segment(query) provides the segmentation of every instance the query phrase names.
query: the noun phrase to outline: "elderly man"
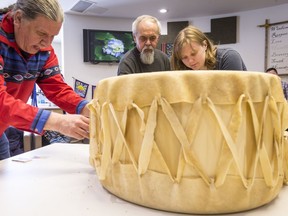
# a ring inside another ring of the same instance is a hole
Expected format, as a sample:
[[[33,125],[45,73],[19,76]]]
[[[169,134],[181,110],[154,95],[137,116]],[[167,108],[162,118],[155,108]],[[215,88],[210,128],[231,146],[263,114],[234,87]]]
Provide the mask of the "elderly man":
[[[151,72],[160,71],[170,71],[170,62],[168,57],[165,53],[158,49],[156,49],[160,34],[161,34],[161,27],[159,21],[154,17],[147,15],[141,15],[133,22],[132,27],[133,37],[136,44],[135,48],[127,52],[122,58],[119,64],[118,71],[118,75],[137,73]]]

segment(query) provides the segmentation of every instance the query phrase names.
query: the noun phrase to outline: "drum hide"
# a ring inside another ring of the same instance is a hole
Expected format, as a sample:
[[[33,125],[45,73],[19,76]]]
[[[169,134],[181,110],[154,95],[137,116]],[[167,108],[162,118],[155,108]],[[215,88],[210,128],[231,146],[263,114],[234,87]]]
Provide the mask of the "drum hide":
[[[268,203],[277,196],[287,178],[287,145],[284,136],[284,132],[288,125],[287,103],[284,97],[280,80],[277,76],[258,72],[226,71],[171,71],[126,75],[104,79],[100,81],[94,93],[94,99],[88,104],[91,112],[90,127],[90,163],[95,169],[100,181],[104,188],[119,197],[131,202],[148,207],[168,211],[198,214],[213,214],[237,212],[252,209]]]

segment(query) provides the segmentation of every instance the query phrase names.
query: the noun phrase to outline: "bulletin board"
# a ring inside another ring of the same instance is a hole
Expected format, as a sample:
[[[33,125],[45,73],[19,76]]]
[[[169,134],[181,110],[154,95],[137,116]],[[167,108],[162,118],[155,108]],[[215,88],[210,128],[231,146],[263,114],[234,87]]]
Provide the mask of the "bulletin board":
[[[286,22],[281,22],[280,24],[270,25],[268,37],[269,39],[268,41],[269,45],[268,49],[267,66],[269,67],[273,67],[277,69],[279,75],[288,75],[288,21]]]
[[[265,24],[261,25],[258,25],[258,27],[264,27],[265,29],[265,55],[264,68],[265,70],[271,67],[273,67],[277,69],[278,73],[282,80],[288,82],[288,21],[284,21],[275,23],[269,23],[269,19],[265,19]]]

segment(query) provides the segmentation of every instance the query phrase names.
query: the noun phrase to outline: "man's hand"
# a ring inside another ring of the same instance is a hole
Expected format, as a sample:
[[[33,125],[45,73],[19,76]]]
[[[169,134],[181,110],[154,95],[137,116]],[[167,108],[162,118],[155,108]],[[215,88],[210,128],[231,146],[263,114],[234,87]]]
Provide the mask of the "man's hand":
[[[80,140],[86,138],[90,139],[89,138],[89,125],[90,121],[88,117],[82,115],[74,114],[62,114],[51,112],[51,113],[44,127],[44,130],[48,130],[57,131],[64,135],[75,138]]]
[[[88,107],[88,104],[86,104],[86,105],[82,110],[80,114],[86,116],[86,117],[90,117],[90,111]]]

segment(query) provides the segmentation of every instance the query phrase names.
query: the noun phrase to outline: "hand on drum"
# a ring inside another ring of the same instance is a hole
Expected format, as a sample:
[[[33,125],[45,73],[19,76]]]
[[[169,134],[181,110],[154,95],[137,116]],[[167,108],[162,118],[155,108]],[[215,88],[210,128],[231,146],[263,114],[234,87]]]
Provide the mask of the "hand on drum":
[[[49,117],[47,122],[44,127],[45,130],[52,130],[60,132],[60,133],[73,138],[81,140],[81,139],[88,138],[89,140],[89,125],[90,121],[89,118],[82,115],[72,114],[64,114],[52,113]]]

